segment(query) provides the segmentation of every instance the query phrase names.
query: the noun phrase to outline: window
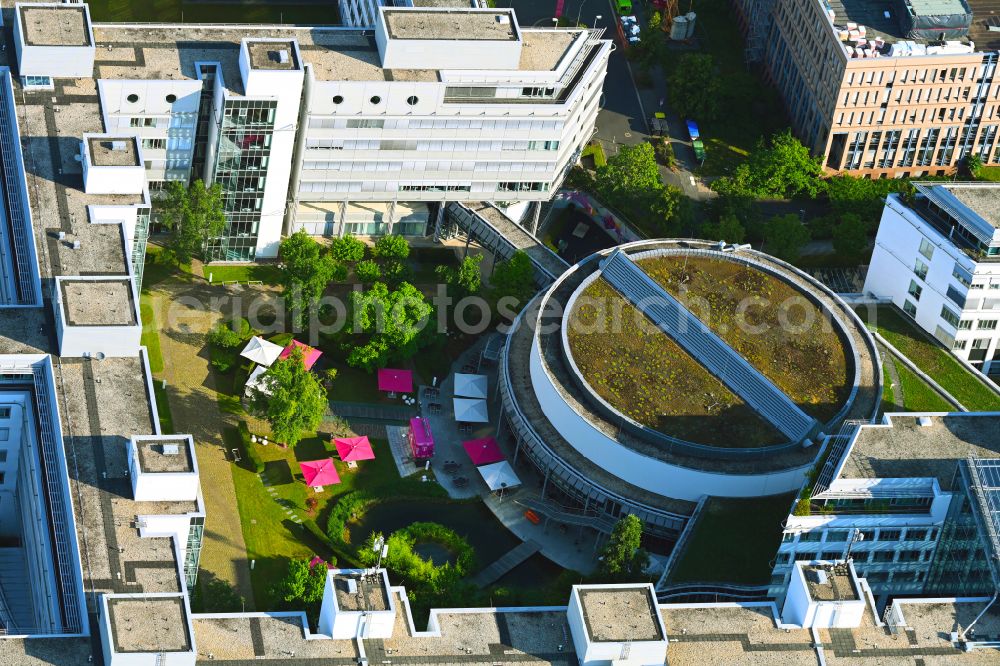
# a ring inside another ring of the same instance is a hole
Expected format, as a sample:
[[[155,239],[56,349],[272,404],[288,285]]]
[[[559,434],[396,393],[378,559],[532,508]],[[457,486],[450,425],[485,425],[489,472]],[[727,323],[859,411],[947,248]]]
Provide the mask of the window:
[[[875,529],[863,529],[859,531],[860,536],[860,540],[865,541],[871,541],[875,539]]]
[[[418,102],[419,100],[417,96],[409,96],[406,100],[407,104],[410,106],[415,106]]]
[[[821,553],[821,560],[838,560],[842,559],[843,553],[840,551],[825,551]]]
[[[914,272],[921,280],[925,280],[928,273],[929,267],[928,265],[919,259],[916,259],[914,267]]]
[[[913,541],[923,541],[927,540],[928,533],[928,529],[916,529],[912,528],[907,530],[906,535],[906,540]]]
[[[922,287],[915,281],[911,280],[909,287],[908,292],[914,299],[914,300],[919,301],[922,294]]]
[[[895,551],[874,551],[872,554],[872,562],[892,562],[894,557]]]
[[[879,533],[879,540],[884,541],[892,541],[899,540],[901,536],[902,531],[898,529],[882,529]]]
[[[811,532],[807,532],[802,534],[800,538],[800,542],[817,542],[821,541],[822,537],[822,531],[813,531]]]
[[[960,320],[959,324],[957,328],[960,330],[971,330],[972,326],[972,320]]]
[[[904,302],[903,309],[905,313],[911,317],[915,318],[917,310],[916,306],[908,300]]]
[[[343,103],[344,99],[342,95],[335,95],[332,99],[332,103],[336,105],[341,105],[339,104]]]
[[[903,550],[899,551],[898,562],[916,562],[920,560],[921,551],[917,550]]]
[[[794,542],[796,537],[796,534],[792,533],[787,533],[787,532],[782,534],[782,541],[785,542]]]
[[[24,76],[22,79],[22,85],[26,88],[53,88],[53,83],[51,77],[45,76]]]
[[[988,349],[991,342],[991,338],[979,338],[973,340],[972,347],[974,349]]]
[[[949,299],[961,308],[965,307],[967,300],[965,295],[958,289],[953,286],[949,285],[946,294]]]
[[[848,541],[849,536],[849,532],[846,530],[831,530],[826,532],[826,542],[844,542]]]
[[[130,127],[136,128],[143,127],[155,127],[157,123],[155,118],[141,117],[131,117],[129,123],[130,121]]]
[[[161,150],[166,148],[166,139],[160,138],[156,138],[152,139],[142,139],[142,148],[144,149]]]
[[[6,449],[0,449],[0,463],[8,462],[7,461],[8,455],[8,450]]]
[[[349,119],[347,122],[347,128],[375,128],[380,129],[384,127],[384,120],[378,119]]]
[[[781,553],[779,552],[776,557],[775,562],[780,565],[783,564],[788,564],[790,559],[790,553]]]
[[[947,322],[953,326],[957,327],[960,320],[958,315],[953,312],[954,311],[949,310],[947,306],[942,306],[941,317]]]
[[[965,350],[967,346],[967,340],[956,340],[953,344],[953,350]]]
[[[921,239],[920,247],[919,250],[920,254],[927,258],[929,260],[933,259],[934,250],[934,246],[931,242],[926,239]]]
[[[139,97],[138,95],[133,93],[134,94],[130,94],[126,97],[127,101],[131,103],[135,103],[139,101]]]
[[[954,266],[952,276],[964,286],[968,288],[971,284],[973,276],[971,272],[960,265],[957,262]]]
[[[811,561],[816,559],[817,552],[799,552],[795,553],[795,559],[798,561]]]
[[[990,320],[980,320],[977,324],[977,330],[988,330],[992,331],[997,329],[997,319],[992,319]]]

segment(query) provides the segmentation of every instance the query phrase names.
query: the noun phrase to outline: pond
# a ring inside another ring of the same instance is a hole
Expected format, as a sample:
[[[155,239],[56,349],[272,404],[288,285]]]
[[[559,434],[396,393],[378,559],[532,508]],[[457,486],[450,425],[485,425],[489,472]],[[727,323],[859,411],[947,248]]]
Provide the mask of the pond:
[[[419,502],[404,501],[384,503],[375,506],[366,512],[360,523],[352,524],[349,529],[352,543],[362,543],[374,530],[389,534],[414,522],[435,522],[450,528],[466,539],[476,552],[480,567],[486,566],[522,542],[502,525],[488,508],[480,502],[470,503],[456,503],[425,501]],[[503,577],[498,584],[508,587],[537,587],[540,581],[550,580],[561,571],[560,567],[538,553]],[[451,553],[437,543],[416,544],[415,550],[424,557],[429,557],[437,564],[439,558],[451,557]]]
[[[434,542],[417,542],[413,548],[414,552],[425,560],[429,560],[434,566],[440,566],[446,563],[454,564],[456,559],[453,553],[447,548],[441,544]]]

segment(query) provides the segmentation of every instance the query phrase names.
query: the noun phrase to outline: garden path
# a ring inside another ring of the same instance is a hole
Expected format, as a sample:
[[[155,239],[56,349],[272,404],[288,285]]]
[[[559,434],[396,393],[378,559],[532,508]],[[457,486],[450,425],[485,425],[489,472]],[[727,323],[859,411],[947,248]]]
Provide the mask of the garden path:
[[[202,481],[202,491],[207,514],[200,568],[229,583],[246,601],[246,610],[252,610],[254,597],[251,585],[245,543],[238,511],[235,488],[222,434],[226,426],[236,426],[234,415],[222,413],[217,400],[214,379],[204,347],[204,335],[219,317],[218,312],[183,305],[177,300],[183,296],[193,296],[203,303],[209,303],[208,297],[226,293],[218,288],[166,280],[157,286],[151,297],[157,321],[161,322],[160,341],[164,362],[164,370],[156,380],[166,380],[168,399],[176,430],[193,434]]]

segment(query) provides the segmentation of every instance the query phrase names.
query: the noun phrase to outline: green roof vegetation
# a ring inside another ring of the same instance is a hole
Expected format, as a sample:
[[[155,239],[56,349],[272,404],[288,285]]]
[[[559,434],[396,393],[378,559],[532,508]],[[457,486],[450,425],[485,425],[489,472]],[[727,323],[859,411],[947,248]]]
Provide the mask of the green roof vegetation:
[[[757,447],[781,443],[784,439],[781,434],[665,334],[657,328],[603,279],[598,279],[585,289],[568,319],[568,335],[570,351],[577,366],[595,392],[619,411],[648,427],[678,438],[701,444],[729,448]]]
[[[882,408],[884,412],[952,412],[956,409],[943,397],[922,379],[902,363],[891,358],[884,360],[884,369],[890,363],[894,365],[899,378],[901,396],[902,400],[898,404],[894,401],[890,385],[885,388]],[[884,371],[887,384],[890,380],[888,371]]]
[[[844,344],[824,311],[805,297],[801,291],[778,278],[754,268],[728,260],[699,257],[668,256],[639,260],[639,265],[667,291],[682,301],[718,335],[809,414],[823,422],[830,420],[838,413],[849,396],[853,382],[849,374]]]
[[[787,517],[794,495],[787,494],[746,500],[712,497],[706,502],[685,550],[670,576],[670,583],[677,584],[687,582],[717,582],[750,585],[766,584],[770,578],[772,567],[771,562],[780,544],[783,522]]]
[[[970,411],[1000,411],[1000,396],[986,385],[982,379],[968,369],[946,349],[928,336],[892,307],[881,307],[876,310],[874,319],[868,323],[884,338]],[[950,406],[947,411],[954,411]]]

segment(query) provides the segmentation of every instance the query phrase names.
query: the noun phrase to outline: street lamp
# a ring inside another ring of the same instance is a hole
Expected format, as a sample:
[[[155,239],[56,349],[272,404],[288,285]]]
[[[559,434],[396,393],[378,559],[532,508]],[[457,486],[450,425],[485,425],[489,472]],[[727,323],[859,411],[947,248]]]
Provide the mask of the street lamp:
[[[598,26],[598,22],[603,19],[602,15],[599,14],[595,16],[594,26],[595,30]]]
[[[559,19],[556,17],[554,17],[550,20],[552,20],[554,28],[557,28],[558,26]]]

